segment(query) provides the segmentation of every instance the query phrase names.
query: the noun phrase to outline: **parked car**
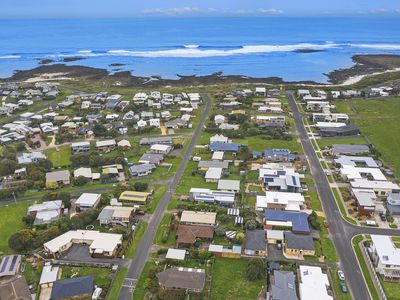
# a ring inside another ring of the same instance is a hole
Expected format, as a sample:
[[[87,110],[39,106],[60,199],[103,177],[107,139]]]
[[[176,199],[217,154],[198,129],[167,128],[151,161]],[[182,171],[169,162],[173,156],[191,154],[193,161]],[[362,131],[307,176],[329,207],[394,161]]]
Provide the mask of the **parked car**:
[[[385,214],[381,213],[379,214],[381,221],[386,221],[386,218]]]
[[[348,291],[346,284],[342,282],[341,284],[340,282],[340,285],[342,293],[347,293]]]
[[[340,280],[344,281],[345,279],[345,277],[343,271],[339,270],[338,269],[337,273]]]

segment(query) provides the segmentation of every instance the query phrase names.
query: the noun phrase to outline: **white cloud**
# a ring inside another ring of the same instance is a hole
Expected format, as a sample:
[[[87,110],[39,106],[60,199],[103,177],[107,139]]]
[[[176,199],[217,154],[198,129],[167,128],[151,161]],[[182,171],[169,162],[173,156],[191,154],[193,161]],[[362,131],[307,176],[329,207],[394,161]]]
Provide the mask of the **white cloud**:
[[[280,9],[270,8],[248,9],[239,9],[235,10],[215,8],[210,7],[205,9],[201,9],[196,7],[177,7],[173,8],[165,8],[167,9],[156,8],[146,9],[141,11],[140,14],[145,15],[158,15],[171,16],[194,15],[221,14],[224,15],[276,15],[282,14],[285,12]]]

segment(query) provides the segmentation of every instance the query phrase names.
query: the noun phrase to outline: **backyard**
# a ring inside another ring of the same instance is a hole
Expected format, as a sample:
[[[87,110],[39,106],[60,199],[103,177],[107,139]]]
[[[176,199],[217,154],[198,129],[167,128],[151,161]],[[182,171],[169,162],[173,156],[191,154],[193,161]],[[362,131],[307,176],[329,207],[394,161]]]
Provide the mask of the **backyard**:
[[[256,299],[263,285],[265,284],[265,280],[260,280],[252,282],[246,280],[245,276],[248,260],[244,259],[234,259],[222,258],[216,257],[212,272],[211,295],[211,299]]]

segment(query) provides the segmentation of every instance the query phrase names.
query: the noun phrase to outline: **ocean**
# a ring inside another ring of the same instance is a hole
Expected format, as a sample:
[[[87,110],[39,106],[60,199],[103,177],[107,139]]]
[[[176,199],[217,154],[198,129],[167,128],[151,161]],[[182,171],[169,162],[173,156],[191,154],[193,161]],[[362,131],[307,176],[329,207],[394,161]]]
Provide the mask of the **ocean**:
[[[111,72],[122,71],[131,71],[133,75],[144,76],[160,76],[164,78],[177,78],[177,75],[208,75],[215,72],[222,72],[227,75],[241,75],[255,77],[279,76],[288,81],[313,80],[319,82],[326,82],[327,78],[324,74],[336,69],[350,67],[352,63],[351,57],[356,54],[400,54],[400,18],[367,17],[339,18],[330,17],[326,18],[248,17],[209,17],[175,18],[163,18],[109,19],[7,20],[0,20],[0,77],[8,77],[16,71],[37,67],[42,59],[61,61],[66,58],[80,57],[85,59],[66,63],[68,65],[80,65],[103,68]],[[319,52],[305,53],[297,50],[320,50]],[[121,66],[114,66],[110,64],[124,64]]]

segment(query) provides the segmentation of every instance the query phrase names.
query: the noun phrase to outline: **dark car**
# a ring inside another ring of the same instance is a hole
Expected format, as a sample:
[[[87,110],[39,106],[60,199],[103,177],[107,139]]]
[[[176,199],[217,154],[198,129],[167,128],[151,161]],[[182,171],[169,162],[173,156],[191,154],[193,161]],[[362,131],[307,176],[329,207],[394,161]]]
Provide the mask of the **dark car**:
[[[347,293],[348,292],[347,285],[346,287],[345,283],[341,282],[343,283],[340,283],[340,285],[342,293]]]
[[[381,213],[379,214],[381,221],[386,221],[386,218],[385,214]]]

